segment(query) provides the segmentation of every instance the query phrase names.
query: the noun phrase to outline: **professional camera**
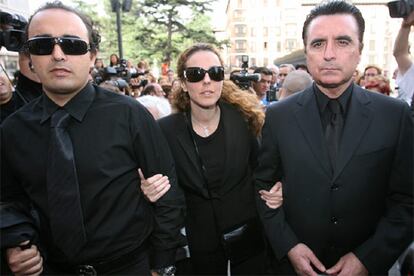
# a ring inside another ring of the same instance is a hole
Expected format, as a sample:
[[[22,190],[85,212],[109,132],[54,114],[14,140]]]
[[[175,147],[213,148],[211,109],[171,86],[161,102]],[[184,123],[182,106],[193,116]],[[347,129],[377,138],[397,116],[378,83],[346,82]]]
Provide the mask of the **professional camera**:
[[[124,70],[121,66],[117,67],[106,67],[103,69],[95,76],[94,81],[97,85],[101,84],[103,82],[110,82],[110,84],[121,89],[127,87],[129,83],[132,88],[136,88],[143,87],[149,82],[145,79],[140,80],[138,83],[131,83],[130,81],[131,77],[134,78],[141,75],[143,75],[146,73],[138,73],[130,74],[126,68],[126,66]]]
[[[414,9],[414,0],[401,0],[397,1],[392,1],[388,3],[387,4],[387,5],[389,9],[389,13],[392,18],[404,18],[408,16]]]
[[[266,93],[266,101],[269,102],[278,101],[277,96],[278,90],[279,92],[279,87],[271,87]]]
[[[22,16],[17,14],[13,14],[1,11],[0,12],[0,49],[2,45],[9,51],[19,51],[25,43],[25,34],[24,30],[27,24],[27,20]]]
[[[259,81],[261,76],[260,74],[249,74],[247,68],[248,70],[248,65],[249,57],[246,55],[242,55],[242,70],[238,73],[232,73],[230,76],[230,80],[232,81],[242,89],[244,90],[248,90],[249,89],[251,85],[251,81]]]

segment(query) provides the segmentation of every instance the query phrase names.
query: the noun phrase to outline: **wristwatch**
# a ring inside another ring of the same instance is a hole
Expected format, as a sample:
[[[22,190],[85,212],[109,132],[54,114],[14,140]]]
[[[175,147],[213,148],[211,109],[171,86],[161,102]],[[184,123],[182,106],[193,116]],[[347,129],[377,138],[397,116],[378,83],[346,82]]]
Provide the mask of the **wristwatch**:
[[[172,265],[165,267],[152,270],[155,272],[160,276],[174,276],[176,271],[176,267],[173,265]]]

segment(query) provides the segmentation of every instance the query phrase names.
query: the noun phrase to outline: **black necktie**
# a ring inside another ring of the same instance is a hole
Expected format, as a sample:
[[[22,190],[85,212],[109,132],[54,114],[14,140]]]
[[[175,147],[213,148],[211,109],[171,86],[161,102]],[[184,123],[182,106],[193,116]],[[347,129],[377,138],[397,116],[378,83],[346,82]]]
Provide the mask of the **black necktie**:
[[[72,144],[70,137],[66,129],[70,119],[70,115],[63,109],[59,109],[51,116],[50,133],[50,140],[48,156],[47,179],[47,186],[50,220],[50,224],[54,241],[57,246],[70,258],[75,256],[86,242],[86,236],[83,221],[79,190]]]
[[[337,155],[343,126],[343,119],[341,111],[340,103],[336,100],[331,99],[328,103],[328,107],[331,113],[330,118],[325,131],[325,137],[327,141],[328,149],[331,161],[332,166],[333,170],[335,166],[334,166],[336,159]]]

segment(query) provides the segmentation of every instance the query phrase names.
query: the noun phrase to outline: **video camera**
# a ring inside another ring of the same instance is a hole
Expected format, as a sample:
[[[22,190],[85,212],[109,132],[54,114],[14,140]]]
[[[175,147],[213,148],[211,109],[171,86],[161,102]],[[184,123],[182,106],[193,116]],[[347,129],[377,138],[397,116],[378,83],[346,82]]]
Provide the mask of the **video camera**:
[[[136,83],[130,83],[131,78],[136,78],[142,76],[146,74],[145,72],[140,72],[130,73],[126,65],[126,60],[121,59],[120,66],[116,67],[105,67],[104,69],[100,69],[99,73],[95,76],[94,81],[98,86],[101,82],[106,82],[122,90],[129,85],[133,88],[143,87],[148,83],[148,79],[143,79]]]
[[[230,75],[230,80],[232,81],[242,89],[244,90],[248,90],[249,89],[251,85],[251,81],[255,81],[256,82],[260,80],[261,76],[260,74],[249,74],[248,71],[248,66],[249,56],[245,55],[242,55],[242,70],[238,73],[234,73]]]
[[[9,51],[19,51],[25,43],[25,32],[24,30],[27,24],[27,20],[22,16],[17,14],[13,14],[6,12],[0,11],[0,47],[3,46]]]
[[[388,5],[390,17],[395,18],[404,18],[408,16],[414,9],[414,0],[401,0],[397,1],[392,1],[386,4]]]

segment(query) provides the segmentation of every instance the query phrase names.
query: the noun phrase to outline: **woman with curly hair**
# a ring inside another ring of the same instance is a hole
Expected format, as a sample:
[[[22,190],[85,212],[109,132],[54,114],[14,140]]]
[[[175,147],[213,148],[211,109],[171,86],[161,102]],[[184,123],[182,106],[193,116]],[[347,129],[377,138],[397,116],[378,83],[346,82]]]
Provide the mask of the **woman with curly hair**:
[[[178,181],[186,196],[187,212],[185,226],[194,274],[226,275],[230,260],[232,274],[260,274],[265,272],[265,257],[264,238],[256,210],[253,181],[253,171],[255,167],[258,147],[258,137],[264,121],[264,112],[256,96],[241,90],[232,82],[224,80],[223,62],[216,50],[208,44],[194,44],[180,55],[177,66],[177,73],[182,86],[173,92],[171,102],[175,113],[158,121],[169,143],[176,165]],[[272,190],[277,195],[272,198],[262,194],[270,207],[278,207],[281,203],[281,189],[278,183]],[[236,241],[231,241],[232,236]]]

